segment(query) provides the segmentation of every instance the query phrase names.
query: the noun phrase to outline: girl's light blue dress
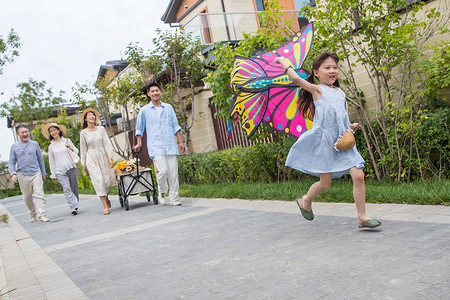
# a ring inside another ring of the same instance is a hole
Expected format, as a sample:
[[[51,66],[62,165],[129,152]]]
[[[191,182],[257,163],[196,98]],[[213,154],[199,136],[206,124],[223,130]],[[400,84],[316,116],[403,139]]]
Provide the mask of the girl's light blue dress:
[[[340,88],[333,88],[320,84],[319,86],[322,91],[322,97],[318,100],[314,102],[315,108],[315,115],[313,119],[313,128],[302,134],[291,148],[286,161],[286,166],[293,168],[305,173],[317,176],[322,173],[332,173],[332,178],[337,178],[349,173],[347,170],[353,167],[364,168],[364,160],[357,150],[355,145],[351,150],[344,150],[336,151],[332,146],[336,141],[340,135],[350,128],[350,124],[347,112],[345,108],[345,94]],[[319,123],[322,128],[318,127]],[[328,141],[327,135],[330,141]]]

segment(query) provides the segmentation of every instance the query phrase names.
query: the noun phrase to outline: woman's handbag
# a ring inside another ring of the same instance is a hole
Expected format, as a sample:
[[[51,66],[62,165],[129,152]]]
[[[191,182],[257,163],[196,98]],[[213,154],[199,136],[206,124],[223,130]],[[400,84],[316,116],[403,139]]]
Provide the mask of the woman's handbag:
[[[74,152],[68,148],[67,150],[69,154],[70,157],[75,165],[78,163],[79,163],[80,159],[80,157]]]

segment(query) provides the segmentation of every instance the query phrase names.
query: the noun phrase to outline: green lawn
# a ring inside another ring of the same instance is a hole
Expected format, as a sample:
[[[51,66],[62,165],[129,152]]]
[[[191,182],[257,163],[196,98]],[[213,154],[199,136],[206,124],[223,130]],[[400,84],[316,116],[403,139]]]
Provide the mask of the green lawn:
[[[315,180],[310,179],[299,182],[265,183],[232,183],[189,185],[184,184],[180,185],[180,196],[185,197],[220,198],[237,198],[242,199],[293,200],[305,194],[311,185]],[[434,205],[450,205],[450,181],[446,180],[436,181],[422,181],[411,183],[394,183],[390,184],[376,181],[367,181],[366,186],[367,202],[372,203],[396,203],[411,204]],[[352,181],[344,179],[336,179],[329,190],[321,194],[316,200],[322,202],[353,202],[352,193]]]
[[[257,199],[274,200],[281,200],[290,201],[300,197],[306,193],[309,188],[316,180],[310,179],[297,182],[267,183],[240,183],[202,184],[198,185],[180,184],[180,197],[219,198]],[[387,203],[431,205],[450,205],[450,180],[430,180],[428,181],[419,181],[412,183],[394,183],[390,184],[385,182],[371,181],[366,181],[367,203]],[[319,196],[315,201],[326,202],[353,202],[352,193],[352,181],[347,179],[334,179],[330,189]],[[80,194],[95,194],[94,188],[88,189],[80,189]],[[115,186],[110,193],[117,196],[119,190]],[[60,193],[63,191],[57,190],[52,191],[46,191],[47,194],[54,193]],[[12,196],[13,190],[7,195],[3,194],[1,198]],[[20,191],[16,191],[15,195],[20,195]]]

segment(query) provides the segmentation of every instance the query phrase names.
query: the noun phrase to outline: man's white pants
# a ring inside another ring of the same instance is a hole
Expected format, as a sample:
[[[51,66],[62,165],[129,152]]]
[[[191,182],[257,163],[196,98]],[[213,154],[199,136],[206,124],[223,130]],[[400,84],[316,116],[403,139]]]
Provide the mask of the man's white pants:
[[[36,209],[38,216],[46,216],[46,201],[44,197],[43,183],[42,174],[40,173],[33,175],[23,175],[17,172],[17,176],[19,183],[20,189],[23,195],[25,203],[32,217],[36,217]],[[33,192],[36,199],[36,208],[33,200]]]
[[[155,168],[159,194],[163,195],[169,191],[169,201],[173,202],[178,200],[179,192],[178,167],[178,157],[174,155],[168,156],[155,156],[153,161]]]

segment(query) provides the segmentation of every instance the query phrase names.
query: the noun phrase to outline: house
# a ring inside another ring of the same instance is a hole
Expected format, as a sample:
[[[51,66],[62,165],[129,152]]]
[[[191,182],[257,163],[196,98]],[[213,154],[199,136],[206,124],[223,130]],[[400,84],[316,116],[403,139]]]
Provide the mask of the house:
[[[263,0],[170,0],[166,10],[161,19],[165,23],[173,27],[183,27],[185,31],[199,37],[205,46],[202,52],[206,59],[215,42],[235,44],[242,39],[244,32],[249,33],[255,32],[260,25],[261,20],[258,16],[259,12],[265,9]],[[215,109],[210,103],[214,95],[207,87],[200,85],[194,101],[195,105],[194,125],[191,129],[190,148],[193,153],[204,152],[223,149],[239,145],[247,146],[253,143],[240,134],[239,130],[234,131],[231,141],[227,141],[226,137],[227,125],[225,121],[214,117]],[[301,12],[305,5],[315,5],[315,1],[301,0],[279,0],[280,6],[284,7],[283,18],[294,20],[294,26],[297,31],[309,21],[302,16]],[[368,81],[363,75],[362,69],[358,78],[370,104],[370,86],[363,84]],[[445,7],[446,0],[427,1],[427,6]],[[131,109],[129,113],[134,117],[136,113]],[[444,13],[448,14],[448,9],[443,9]]]
[[[206,58],[213,42],[227,42],[231,44],[238,42],[242,37],[243,32],[255,32],[261,21],[257,15],[259,11],[264,10],[264,0],[171,0],[161,20],[175,27],[182,26],[186,32],[200,37],[205,47],[202,53]],[[194,151],[199,152],[216,149],[223,149],[230,146],[225,137],[226,124],[221,120],[210,117],[214,115],[214,107],[209,106],[210,112],[208,111],[209,99],[213,96],[211,92],[205,88],[198,100],[199,106],[203,110],[205,118],[199,119],[201,126],[192,129],[192,140]],[[309,21],[297,13],[306,5],[315,5],[315,1],[295,0],[279,0],[280,6],[284,7],[284,18],[293,19],[296,30]],[[354,75],[358,84],[365,96],[367,108],[376,112],[375,93],[366,72],[361,66]],[[426,9],[434,8],[441,13],[443,19],[449,18],[450,6],[448,0],[426,0],[424,10],[417,16],[421,19]],[[428,43],[435,43],[441,41],[450,40],[450,31],[443,35],[433,36]],[[211,120],[213,124],[215,139],[210,130]],[[238,140],[235,144],[247,145]],[[407,0],[412,4],[419,0]],[[400,8],[399,13],[403,13]]]
[[[162,18],[163,22],[175,27],[182,26],[186,34],[190,33],[200,38],[205,47],[202,53],[207,59],[213,44],[217,42],[234,44],[243,38],[243,33],[255,33],[259,27],[261,20],[257,13],[265,9],[263,0],[171,0]],[[205,152],[215,150],[220,150],[238,145],[247,146],[253,144],[253,140],[247,140],[239,130],[234,131],[231,139],[227,141],[227,124],[225,120],[214,118],[215,110],[210,102],[214,95],[210,90],[203,86],[200,92],[195,97],[195,108],[194,125],[191,130],[191,146],[192,152]],[[309,22],[299,13],[304,6],[311,2],[304,0],[280,0],[279,5],[284,7],[283,18],[294,20],[294,29],[298,30]]]
[[[235,42],[241,40],[244,32],[249,33],[256,32],[262,20],[257,16],[258,12],[265,10],[264,0],[207,0],[203,1],[189,0],[171,0],[166,11],[161,19],[172,26],[182,26],[187,33],[191,33],[200,37],[204,45],[210,45],[215,42]],[[279,3],[283,10],[283,16],[286,20],[290,19],[294,20],[294,30],[298,30],[309,22],[299,14],[303,7],[312,2],[305,0],[280,0]]]

